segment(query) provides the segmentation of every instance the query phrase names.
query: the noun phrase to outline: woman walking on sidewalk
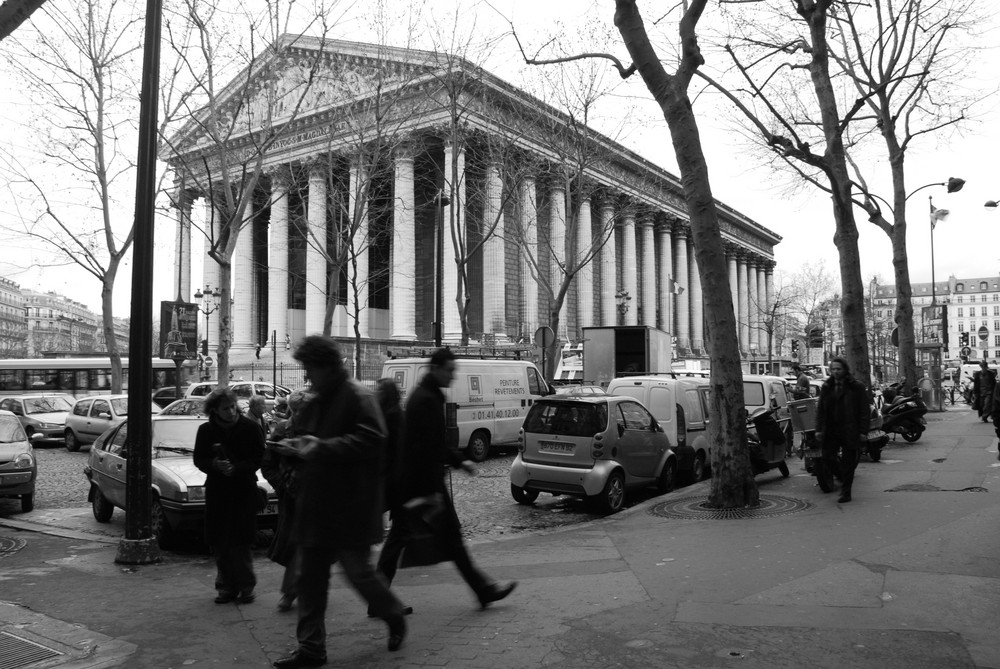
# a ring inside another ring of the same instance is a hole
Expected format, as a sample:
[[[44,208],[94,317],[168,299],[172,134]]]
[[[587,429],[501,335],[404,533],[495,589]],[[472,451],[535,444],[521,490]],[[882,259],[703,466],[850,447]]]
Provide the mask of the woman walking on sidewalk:
[[[837,357],[830,364],[830,375],[821,388],[818,405],[815,436],[821,445],[823,459],[827,461],[832,471],[837,472],[837,450],[842,450],[839,469],[842,486],[838,503],[850,503],[854,473],[860,458],[861,439],[868,434],[870,418],[870,402],[868,390],[852,376],[846,359]]]

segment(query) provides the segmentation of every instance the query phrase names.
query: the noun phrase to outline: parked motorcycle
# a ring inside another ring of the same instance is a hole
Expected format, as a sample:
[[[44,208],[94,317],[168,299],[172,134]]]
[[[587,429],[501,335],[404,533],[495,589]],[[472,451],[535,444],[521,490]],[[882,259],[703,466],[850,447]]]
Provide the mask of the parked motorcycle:
[[[783,477],[788,477],[790,472],[785,461],[786,451],[786,437],[774,415],[778,409],[760,407],[749,414],[747,424],[748,431],[747,436],[750,461],[755,476],[775,468],[779,470]]]
[[[924,416],[927,412],[926,405],[917,392],[909,396],[902,395],[898,396],[890,403],[885,405],[882,410],[882,431],[891,434],[899,434],[908,442],[914,442],[918,440],[926,428],[926,421]]]

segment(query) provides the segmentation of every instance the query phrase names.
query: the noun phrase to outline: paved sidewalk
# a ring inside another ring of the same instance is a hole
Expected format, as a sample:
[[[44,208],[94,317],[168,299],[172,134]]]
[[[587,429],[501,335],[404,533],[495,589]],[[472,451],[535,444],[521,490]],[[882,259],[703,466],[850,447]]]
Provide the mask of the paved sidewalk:
[[[993,430],[962,406],[929,417],[928,430],[917,444],[891,443],[879,464],[861,460],[851,504],[837,505],[836,494],[822,494],[794,460],[790,479],[772,471],[757,478],[765,504],[755,517],[726,519],[700,508],[709,484],[700,484],[650,501],[610,518],[559,531],[474,544],[473,557],[494,578],[519,580],[511,598],[481,612],[451,565],[401,571],[393,588],[414,610],[406,643],[399,653],[387,653],[384,623],[366,618],[364,606],[337,575],[331,582],[328,650],[330,667],[408,667],[593,669],[609,667],[823,667],[880,668],[1000,667],[1000,637],[994,631],[1000,613],[1000,471]],[[0,667],[17,669],[111,667],[160,669],[190,667],[265,667],[294,647],[295,615],[275,611],[280,567],[258,558],[258,600],[250,605],[214,605],[213,564],[207,556],[167,554],[162,564],[131,568],[113,563],[121,527],[96,525],[87,509],[0,517]],[[13,653],[59,653],[46,659],[15,660]]]

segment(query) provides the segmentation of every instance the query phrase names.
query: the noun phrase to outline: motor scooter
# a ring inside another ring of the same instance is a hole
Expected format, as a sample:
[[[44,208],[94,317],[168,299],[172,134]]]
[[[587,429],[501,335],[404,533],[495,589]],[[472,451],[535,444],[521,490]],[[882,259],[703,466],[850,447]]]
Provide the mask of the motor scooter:
[[[761,406],[748,415],[747,426],[747,443],[751,466],[755,475],[777,468],[784,477],[788,477],[790,472],[785,461],[786,451],[786,437],[774,415],[778,411],[777,407],[768,409]]]
[[[924,416],[927,412],[926,405],[917,392],[909,396],[901,395],[882,408],[882,431],[891,434],[900,434],[906,442],[914,442],[918,440],[926,428],[926,421]]]
[[[815,476],[822,492],[832,492],[836,486],[834,472],[827,461],[823,459],[820,443],[815,434],[818,398],[814,397],[788,402],[793,430],[799,436],[799,457],[803,459],[805,470]]]

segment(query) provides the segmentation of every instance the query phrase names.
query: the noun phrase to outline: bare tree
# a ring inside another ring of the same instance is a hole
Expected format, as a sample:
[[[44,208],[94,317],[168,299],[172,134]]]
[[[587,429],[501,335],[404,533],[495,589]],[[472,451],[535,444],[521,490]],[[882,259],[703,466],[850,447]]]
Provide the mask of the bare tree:
[[[38,104],[34,107],[33,136],[28,142],[38,147],[39,160],[28,164],[8,155],[3,160],[9,183],[28,201],[38,203],[33,213],[26,213],[17,227],[7,227],[7,231],[48,246],[63,264],[75,264],[100,282],[103,338],[111,361],[111,392],[122,392],[121,352],[114,334],[113,293],[118,270],[133,241],[133,224],[116,216],[117,206],[131,198],[135,152],[130,147],[138,98],[137,75],[141,47],[143,14],[131,2],[84,0],[70,4],[49,3],[33,16],[30,34],[24,28],[8,40],[7,60]]]

